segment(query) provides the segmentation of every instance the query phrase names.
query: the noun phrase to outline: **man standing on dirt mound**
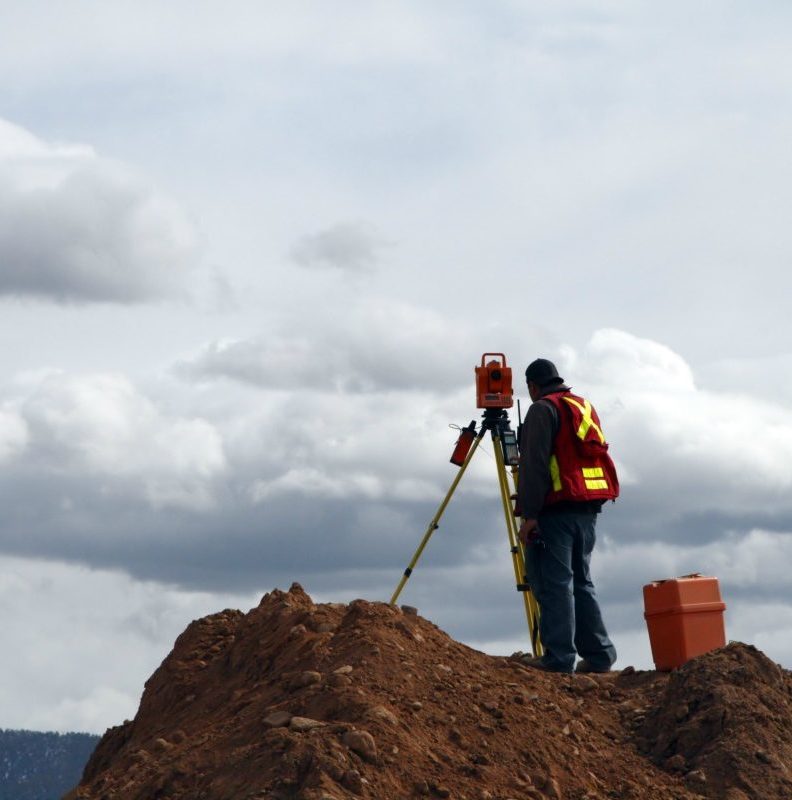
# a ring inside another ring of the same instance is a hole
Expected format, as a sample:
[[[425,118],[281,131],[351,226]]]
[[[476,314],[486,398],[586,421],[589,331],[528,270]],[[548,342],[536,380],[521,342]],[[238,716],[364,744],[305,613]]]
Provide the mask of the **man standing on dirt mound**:
[[[576,652],[581,657],[576,672],[607,672],[616,659],[616,651],[606,632],[590,573],[590,560],[595,541],[596,518],[605,501],[615,499],[619,494],[618,480],[597,413],[586,399],[572,393],[551,361],[540,358],[532,362],[525,371],[531,402],[521,432],[518,498],[522,519],[519,536],[525,548],[528,580],[540,606],[540,633],[545,655],[523,658],[527,665],[544,671],[571,673],[575,667]]]

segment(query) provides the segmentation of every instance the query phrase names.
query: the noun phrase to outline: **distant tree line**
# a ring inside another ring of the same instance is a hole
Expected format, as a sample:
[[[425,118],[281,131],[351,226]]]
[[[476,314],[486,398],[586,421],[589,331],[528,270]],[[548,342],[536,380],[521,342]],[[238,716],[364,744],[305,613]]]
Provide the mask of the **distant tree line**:
[[[87,760],[99,741],[99,736],[82,733],[70,733],[38,732],[0,729],[0,800],[58,800],[78,783]]]

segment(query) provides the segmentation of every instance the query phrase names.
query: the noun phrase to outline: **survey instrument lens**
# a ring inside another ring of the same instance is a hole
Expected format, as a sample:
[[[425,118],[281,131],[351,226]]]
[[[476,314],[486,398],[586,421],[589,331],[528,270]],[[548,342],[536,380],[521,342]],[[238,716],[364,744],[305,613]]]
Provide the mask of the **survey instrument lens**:
[[[499,408],[503,409],[512,407],[513,403],[512,373],[511,368],[507,366],[505,355],[501,353],[483,353],[480,366],[475,367],[477,396],[477,407],[486,409],[491,408]]]

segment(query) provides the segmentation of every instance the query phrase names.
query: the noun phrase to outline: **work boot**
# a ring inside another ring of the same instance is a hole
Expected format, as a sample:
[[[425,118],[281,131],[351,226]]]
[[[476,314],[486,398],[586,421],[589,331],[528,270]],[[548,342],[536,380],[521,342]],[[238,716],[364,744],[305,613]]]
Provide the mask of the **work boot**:
[[[575,669],[575,673],[607,673],[611,671],[609,666],[605,667],[601,667],[593,665],[586,659],[582,659],[577,665]]]
[[[560,668],[549,664],[540,656],[530,656],[526,655],[520,659],[520,663],[528,667],[539,670],[549,672],[570,674],[573,670]]]

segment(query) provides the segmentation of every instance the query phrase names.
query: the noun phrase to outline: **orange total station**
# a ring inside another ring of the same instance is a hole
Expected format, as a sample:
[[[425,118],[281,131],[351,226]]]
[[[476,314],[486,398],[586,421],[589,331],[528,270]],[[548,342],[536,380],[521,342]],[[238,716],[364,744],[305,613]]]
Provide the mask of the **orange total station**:
[[[483,353],[481,360],[481,365],[475,367],[477,396],[477,408],[509,408],[513,406],[512,371],[507,365],[505,355],[501,353]],[[487,361],[487,356],[494,356],[500,359]]]

